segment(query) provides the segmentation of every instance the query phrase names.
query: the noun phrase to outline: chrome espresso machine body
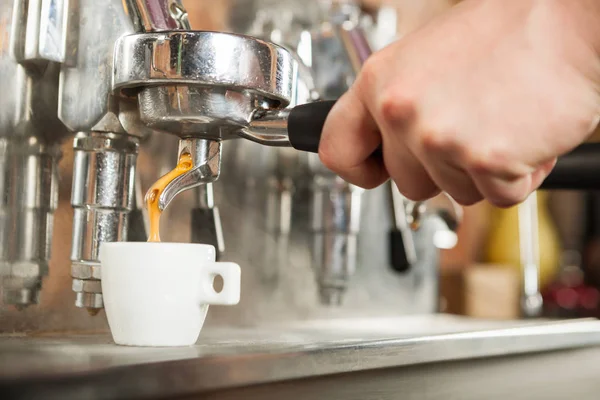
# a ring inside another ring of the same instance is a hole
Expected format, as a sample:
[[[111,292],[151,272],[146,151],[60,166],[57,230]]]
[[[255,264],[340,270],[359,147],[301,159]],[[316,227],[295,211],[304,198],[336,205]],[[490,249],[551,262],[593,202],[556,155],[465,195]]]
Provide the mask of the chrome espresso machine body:
[[[73,139],[71,204],[73,213],[70,265],[52,265],[51,269],[70,268],[76,305],[94,313],[102,308],[98,249],[103,241],[146,240],[146,224],[142,190],[175,162],[175,156],[184,151],[192,153],[196,168],[168,186],[160,200],[163,208],[177,196],[181,206],[165,212],[165,232],[190,233],[182,240],[215,244],[221,257],[239,262],[245,270],[244,291],[253,292],[246,305],[260,315],[299,318],[335,313],[431,313],[437,309],[437,269],[439,258],[435,235],[456,227],[457,212],[427,212],[425,205],[407,202],[390,185],[368,192],[348,184],[322,167],[316,155],[289,149],[288,120],[295,106],[339,97],[349,86],[370,52],[376,27],[353,2],[311,2],[300,10],[295,2],[239,1],[229,5],[229,33],[192,31],[182,2],[166,0],[93,1],[29,0],[2,0],[2,34],[0,72],[15,79],[2,79],[1,135],[2,189],[0,246],[2,284],[5,312],[10,313],[9,305],[25,306],[37,303],[53,245],[53,213],[57,206],[59,149]],[[402,265],[395,270],[390,255],[390,233],[403,244]],[[147,155],[150,167],[136,169],[138,154]],[[246,311],[226,311],[234,314],[223,319],[234,323]]]

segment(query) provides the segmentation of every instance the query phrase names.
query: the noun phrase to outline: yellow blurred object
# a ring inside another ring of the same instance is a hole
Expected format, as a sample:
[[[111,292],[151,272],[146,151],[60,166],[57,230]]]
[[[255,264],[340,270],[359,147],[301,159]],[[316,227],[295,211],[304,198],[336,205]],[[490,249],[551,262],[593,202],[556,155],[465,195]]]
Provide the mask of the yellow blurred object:
[[[488,239],[484,251],[485,262],[500,265],[520,270],[521,266],[520,255],[518,214],[518,206],[506,209],[493,208],[491,214],[491,223]],[[557,231],[548,209],[548,192],[537,192],[538,206],[538,224],[540,267],[540,288],[543,288],[553,280],[559,267],[560,243]]]

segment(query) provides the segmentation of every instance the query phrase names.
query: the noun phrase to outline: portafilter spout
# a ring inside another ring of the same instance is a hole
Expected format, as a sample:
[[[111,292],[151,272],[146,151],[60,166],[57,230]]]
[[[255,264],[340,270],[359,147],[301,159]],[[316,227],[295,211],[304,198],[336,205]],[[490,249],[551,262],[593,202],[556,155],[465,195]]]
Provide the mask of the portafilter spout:
[[[221,142],[212,140],[200,139],[183,139],[179,141],[178,158],[187,153],[191,155],[193,168],[188,172],[179,176],[168,184],[164,189],[159,198],[158,206],[160,210],[164,210],[175,197],[182,192],[199,186],[203,184],[212,183],[218,179],[220,172],[221,146]]]

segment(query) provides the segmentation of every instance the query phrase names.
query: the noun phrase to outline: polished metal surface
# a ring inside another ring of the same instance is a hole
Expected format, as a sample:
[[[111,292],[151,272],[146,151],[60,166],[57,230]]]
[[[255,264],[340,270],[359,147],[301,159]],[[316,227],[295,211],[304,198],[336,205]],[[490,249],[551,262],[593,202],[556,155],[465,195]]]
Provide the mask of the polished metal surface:
[[[289,250],[290,236],[292,229],[293,198],[296,187],[293,179],[288,175],[282,174],[280,175],[273,175],[268,178],[266,182],[266,188],[267,194],[265,208],[266,213],[265,220],[265,231],[267,239],[265,244],[264,273],[267,280],[277,279],[276,272],[277,268],[273,268],[273,265],[284,263]]]
[[[287,147],[291,146],[288,134],[288,121],[290,109],[284,109],[282,110],[259,110],[255,111],[248,125],[242,128],[238,132],[238,136],[260,144],[277,147]]]
[[[350,4],[339,7],[333,3],[326,13],[327,19],[316,29],[311,31],[310,49],[302,52],[306,53],[305,62],[309,62],[310,67],[313,72],[313,81],[320,98],[327,100],[339,98],[352,84],[362,65],[371,53],[371,47],[366,38],[358,17],[360,13],[359,9],[356,5]]]
[[[313,266],[319,286],[319,295],[322,303],[329,305],[340,305],[351,276],[353,275],[356,268],[357,250],[357,238],[360,226],[361,204],[361,199],[364,189],[348,184],[337,176],[318,175],[313,178],[313,189],[312,206]]]
[[[177,29],[190,29],[188,17],[186,10],[180,0],[126,0],[129,13],[131,15],[136,31],[150,32],[176,30]]]
[[[342,23],[344,24],[336,26],[338,36],[346,52],[348,58],[351,66],[355,74],[358,74],[363,65],[372,53],[370,45],[362,28],[358,25],[353,26],[352,28],[348,28],[346,23]]]
[[[221,142],[217,141],[200,139],[182,139],[179,143],[179,148],[178,153],[180,157],[183,153],[192,155],[192,162],[193,168],[189,171],[181,175],[166,185],[159,198],[159,209],[164,210],[177,195],[182,192],[217,180],[220,174],[221,152]]]
[[[600,348],[594,347],[530,354],[521,354],[471,360],[461,360],[405,367],[390,368],[342,374],[243,387],[210,393],[200,396],[205,400],[277,400],[281,399],[292,400],[437,400],[443,399],[470,400],[529,400],[533,399],[560,400],[568,399],[597,400],[597,383],[596,366],[600,357]],[[197,399],[199,396],[188,396],[187,400]],[[564,368],[575,364],[578,368]]]
[[[28,52],[28,49],[36,49],[39,42],[39,27],[32,26],[40,21],[35,18],[29,18],[27,12],[26,1],[2,0],[0,4],[1,39],[0,44],[0,69],[2,96],[0,96],[0,136],[35,136],[46,142],[58,142],[69,134],[57,118],[57,100],[59,69],[57,64],[40,59]]]
[[[73,132],[103,131],[125,133],[119,118],[119,102],[111,94],[112,69],[115,41],[122,35],[134,33],[133,24],[124,9],[122,0],[108,0],[100,2],[96,0],[66,1],[69,8],[66,22],[66,39],[70,45],[65,61],[61,65],[58,117]]]
[[[173,32],[136,34],[124,36],[115,43],[114,73],[112,87],[114,91],[129,88],[162,85],[196,85],[251,92],[255,92],[270,100],[278,101],[284,106],[289,104],[292,94],[294,66],[291,56],[288,51],[281,47],[255,38],[225,33],[193,31],[177,31]]]
[[[40,28],[39,47],[38,51],[41,58],[59,63],[65,62],[67,55],[67,46],[73,44],[67,42],[68,38],[67,33],[68,31],[66,22],[69,16],[68,0],[42,0],[41,5],[41,12],[39,24]]]
[[[0,287],[4,303],[22,307],[39,303],[42,280],[48,273],[48,263],[50,259],[52,241],[53,217],[58,201],[58,161],[61,152],[56,145],[45,145],[33,136],[27,140],[0,138],[0,193],[5,193],[0,198]]]
[[[21,3],[25,6],[27,17],[27,21],[25,29],[26,41],[23,55],[25,60],[43,66],[47,61],[64,62],[66,55],[66,34],[67,3],[65,0],[29,0]]]
[[[124,36],[116,42],[113,90],[127,93],[127,88],[139,90],[138,98],[141,120],[150,127],[184,137],[199,137],[209,139],[226,139],[232,136],[229,126],[240,127],[247,125],[256,109],[285,107],[290,103],[297,69],[290,53],[281,47],[253,38],[224,33],[179,31],[164,33],[152,33]]]
[[[71,200],[74,211],[73,222],[73,239],[71,253],[71,272],[73,279],[73,290],[77,294],[76,306],[96,309],[102,306],[100,278],[101,278],[100,263],[98,259],[99,249],[102,242],[122,241],[127,239],[128,215],[133,208],[135,167],[139,144],[136,137],[119,134],[94,132],[78,134],[74,141],[74,170]]]
[[[47,34],[50,28],[39,23],[47,9],[40,1],[1,0],[0,5],[0,108],[0,270],[1,287],[4,303],[22,308],[39,302],[42,278],[47,275],[52,243],[53,215],[57,205],[58,185],[57,166],[60,155],[59,145],[69,133],[57,118],[57,98],[59,79],[59,65],[44,57],[49,50]]]
[[[149,133],[140,126],[137,110],[132,112],[131,105],[122,99],[115,98],[112,94],[112,86],[115,49],[115,43],[121,36],[143,31],[161,30],[178,24],[185,28],[185,16],[179,12],[183,10],[180,2],[173,0],[108,0],[100,2],[93,0],[68,1],[64,0],[47,0],[57,12],[47,14],[54,32],[60,32],[60,37],[55,40],[62,46],[68,46],[70,50],[61,61],[61,71],[59,101],[59,117],[71,131],[100,131],[124,133],[126,128],[128,134],[141,135]],[[67,15],[57,19],[59,11]]]
[[[100,334],[89,335],[40,333],[27,335],[6,335],[0,338],[0,393],[11,393],[14,398],[81,398],[83,392],[88,399],[145,398],[173,398],[186,395],[203,395],[212,392],[299,379],[318,377],[322,379],[341,374],[377,371],[381,374],[387,368],[415,368],[428,363],[430,368],[437,364],[452,361],[482,359],[501,361],[506,356],[524,355],[600,345],[600,322],[593,320],[578,320],[566,322],[479,321],[443,316],[380,319],[374,318],[307,322],[283,326],[275,324],[259,328],[221,329],[205,330],[196,346],[180,348],[137,348],[112,345],[109,336]]]

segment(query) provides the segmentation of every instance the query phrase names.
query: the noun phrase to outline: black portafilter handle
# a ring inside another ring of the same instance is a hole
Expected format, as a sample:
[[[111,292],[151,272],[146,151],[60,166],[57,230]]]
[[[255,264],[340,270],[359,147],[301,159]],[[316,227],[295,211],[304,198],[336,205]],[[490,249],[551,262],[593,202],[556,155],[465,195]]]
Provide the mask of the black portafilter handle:
[[[289,112],[287,128],[289,140],[293,148],[302,151],[314,153],[318,153],[321,136],[325,122],[331,110],[337,101],[328,99],[327,101],[319,101],[296,106]]]
[[[600,143],[585,143],[576,148],[571,152],[559,157],[556,165],[545,181],[541,184],[540,189],[549,190],[595,190],[600,189]],[[294,107],[291,111],[288,118],[288,133],[290,143],[295,149],[308,152],[317,153],[324,124],[329,113],[336,101],[332,100],[309,103]],[[373,157],[382,157],[381,147],[373,153]]]
[[[584,143],[570,152],[558,158],[557,162],[552,171],[540,186],[540,189],[551,190],[596,190],[600,189],[600,143]]]

